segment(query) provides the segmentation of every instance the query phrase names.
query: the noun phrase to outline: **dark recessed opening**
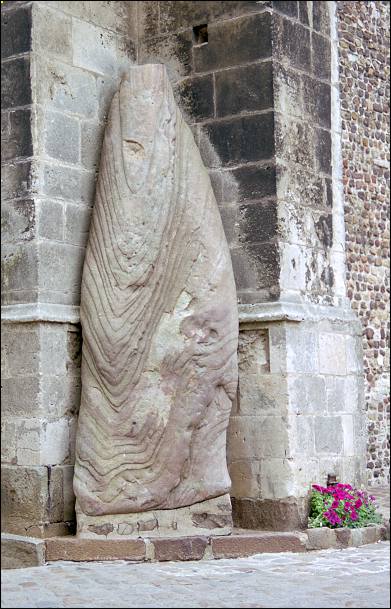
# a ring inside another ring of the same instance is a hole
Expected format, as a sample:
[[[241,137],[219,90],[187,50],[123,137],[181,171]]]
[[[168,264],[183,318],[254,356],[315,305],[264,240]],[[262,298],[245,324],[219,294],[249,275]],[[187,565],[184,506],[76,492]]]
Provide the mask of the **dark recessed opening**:
[[[193,38],[195,43],[198,44],[204,44],[208,42],[208,28],[207,24],[203,24],[203,25],[194,26],[193,29]]]

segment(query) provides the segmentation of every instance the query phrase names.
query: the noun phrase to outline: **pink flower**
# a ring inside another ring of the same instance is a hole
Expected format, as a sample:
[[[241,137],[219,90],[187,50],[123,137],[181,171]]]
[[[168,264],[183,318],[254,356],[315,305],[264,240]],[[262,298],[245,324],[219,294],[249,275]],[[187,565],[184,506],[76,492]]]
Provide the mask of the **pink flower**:
[[[323,493],[327,492],[327,489],[319,485],[312,485],[315,490],[321,493]]]
[[[358,518],[357,512],[353,510],[352,510],[350,515],[352,520],[356,521]]]
[[[363,503],[361,499],[359,499],[355,502],[354,506],[357,510],[358,509],[362,506]]]
[[[331,508],[334,509],[338,507],[340,502],[339,501],[338,499],[334,499],[333,504],[332,502]]]
[[[342,524],[342,521],[336,513],[336,512],[331,509],[329,509],[324,513],[324,517],[332,524],[334,525],[337,524]]]

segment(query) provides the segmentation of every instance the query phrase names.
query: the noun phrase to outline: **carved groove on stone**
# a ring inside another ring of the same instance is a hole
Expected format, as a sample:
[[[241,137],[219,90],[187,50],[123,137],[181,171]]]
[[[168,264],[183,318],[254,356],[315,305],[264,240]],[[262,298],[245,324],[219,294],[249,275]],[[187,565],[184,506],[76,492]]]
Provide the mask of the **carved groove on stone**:
[[[226,434],[232,401],[236,393],[238,324],[236,293],[229,251],[209,178],[190,130],[175,103],[164,65],[148,65],[131,68],[129,80],[123,82],[112,103],[104,140],[94,208],[83,273],[80,314],[83,332],[82,393],[77,440],[74,484],[78,517],[133,513],[156,509],[175,509],[224,495],[229,491],[230,481],[226,464]]]

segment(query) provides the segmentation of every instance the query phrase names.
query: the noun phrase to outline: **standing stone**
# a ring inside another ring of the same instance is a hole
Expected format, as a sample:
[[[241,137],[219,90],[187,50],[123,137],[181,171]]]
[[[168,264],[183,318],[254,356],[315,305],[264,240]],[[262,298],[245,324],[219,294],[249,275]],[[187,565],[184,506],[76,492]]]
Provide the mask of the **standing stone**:
[[[190,531],[229,533],[231,525],[230,482],[226,462],[226,432],[237,385],[237,359],[238,323],[236,293],[229,251],[210,181],[191,133],[175,103],[164,65],[132,66],[128,80],[123,81],[113,100],[105,134],[94,209],[82,279],[81,318],[83,332],[82,393],[77,440],[74,484],[79,536],[181,535]]]

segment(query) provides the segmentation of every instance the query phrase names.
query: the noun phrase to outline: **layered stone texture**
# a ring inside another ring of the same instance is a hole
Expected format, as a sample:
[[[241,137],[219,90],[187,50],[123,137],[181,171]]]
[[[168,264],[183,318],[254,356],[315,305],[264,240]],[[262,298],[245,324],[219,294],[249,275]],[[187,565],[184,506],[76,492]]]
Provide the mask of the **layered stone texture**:
[[[366,404],[368,421],[368,459],[369,481],[374,485],[389,483],[390,448],[389,351],[390,332],[389,313],[389,240],[390,236],[389,205],[390,152],[389,147],[389,2],[360,3],[338,2],[339,51],[340,55],[340,82],[343,135],[342,139],[347,253],[347,274],[348,294],[352,306],[362,323],[363,335]]]
[[[43,536],[63,534],[75,530],[74,497],[72,488],[75,434],[80,397],[80,366],[81,340],[78,309],[82,268],[96,181],[96,170],[105,120],[111,98],[118,85],[122,71],[134,57],[132,22],[127,17],[131,2],[6,2],[1,5],[2,21],[2,419],[2,529],[11,533]]]
[[[230,488],[226,459],[226,432],[233,399],[236,394],[238,318],[235,285],[229,251],[211,184],[190,130],[176,105],[164,65],[131,67],[128,81],[124,80],[112,103],[104,140],[94,209],[82,279],[81,318],[83,333],[82,392],[78,426],[74,485],[79,534],[110,528],[112,515],[120,515],[120,527],[114,528],[113,534],[131,535],[143,530],[143,518],[127,519],[128,514],[148,512],[149,531],[166,526],[165,521],[173,519],[172,529],[180,529],[183,517],[179,509],[215,498],[215,504],[201,506],[187,519],[197,527],[226,527],[230,524],[229,497],[223,498]],[[174,520],[170,510],[177,510]]]

